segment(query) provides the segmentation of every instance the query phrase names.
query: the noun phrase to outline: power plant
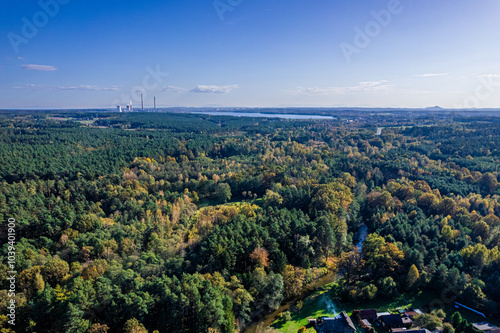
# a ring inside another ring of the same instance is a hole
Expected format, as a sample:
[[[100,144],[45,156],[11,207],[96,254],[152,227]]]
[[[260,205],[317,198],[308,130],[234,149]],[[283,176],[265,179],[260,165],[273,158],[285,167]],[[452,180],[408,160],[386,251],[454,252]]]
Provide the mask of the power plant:
[[[127,106],[127,112],[133,112],[133,104],[131,100],[130,102]]]
[[[144,110],[144,97],[142,93],[141,95],[141,111],[152,112],[157,112],[156,96],[154,96],[154,100],[153,109],[148,109]],[[131,100],[126,106],[125,112],[133,112],[133,104]],[[124,112],[124,110],[121,105],[117,105],[117,107],[116,109],[118,113]]]

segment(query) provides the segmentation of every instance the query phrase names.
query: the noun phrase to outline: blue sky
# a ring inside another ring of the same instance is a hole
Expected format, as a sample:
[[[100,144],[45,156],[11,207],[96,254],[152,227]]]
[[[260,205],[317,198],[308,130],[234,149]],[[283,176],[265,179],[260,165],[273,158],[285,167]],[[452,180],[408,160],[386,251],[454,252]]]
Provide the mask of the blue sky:
[[[164,1],[88,0],[55,0],[29,1],[3,0],[0,7],[0,108],[89,108],[125,105],[131,100],[137,109],[142,91],[146,106],[151,105],[155,95],[159,106],[333,106],[422,107],[438,105],[444,107],[500,107],[500,2],[496,0],[368,0],[360,1],[308,0],[203,0]]]

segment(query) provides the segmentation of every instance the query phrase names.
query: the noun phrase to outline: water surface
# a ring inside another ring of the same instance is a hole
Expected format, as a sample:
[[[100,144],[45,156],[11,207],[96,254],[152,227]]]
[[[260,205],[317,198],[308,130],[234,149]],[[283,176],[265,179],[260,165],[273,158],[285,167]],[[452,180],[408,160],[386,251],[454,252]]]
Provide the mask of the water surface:
[[[335,119],[331,116],[310,115],[306,114],[278,114],[262,113],[244,112],[208,111],[198,111],[190,113],[197,114],[206,114],[216,116],[225,116],[246,117],[269,118],[294,119],[311,119],[328,120]]]

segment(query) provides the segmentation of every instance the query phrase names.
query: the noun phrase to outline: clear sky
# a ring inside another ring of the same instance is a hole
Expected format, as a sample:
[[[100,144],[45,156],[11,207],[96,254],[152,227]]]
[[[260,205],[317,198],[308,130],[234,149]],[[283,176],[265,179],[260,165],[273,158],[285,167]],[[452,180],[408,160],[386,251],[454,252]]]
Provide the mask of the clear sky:
[[[255,0],[156,0],[138,1],[116,0],[47,0],[37,1],[2,0],[0,6],[0,108],[80,108],[113,107],[133,101],[135,108],[140,104],[140,93],[144,93],[146,106],[152,105],[155,95],[159,106],[332,106],[425,107],[437,105],[443,107],[500,107],[500,0]]]

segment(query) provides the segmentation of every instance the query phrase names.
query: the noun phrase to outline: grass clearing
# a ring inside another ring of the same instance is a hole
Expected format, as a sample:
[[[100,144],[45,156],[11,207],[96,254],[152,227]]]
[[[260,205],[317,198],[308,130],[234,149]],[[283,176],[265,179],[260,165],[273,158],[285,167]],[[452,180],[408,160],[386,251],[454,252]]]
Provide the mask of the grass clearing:
[[[320,288],[308,297],[303,300],[303,306],[300,311],[296,311],[296,304],[290,312],[292,313],[291,320],[286,322],[277,320],[270,326],[284,333],[296,333],[303,326],[307,327],[309,318],[317,318],[323,316],[332,317],[339,313],[342,309],[340,305],[336,300],[334,289],[338,285],[334,282]]]

